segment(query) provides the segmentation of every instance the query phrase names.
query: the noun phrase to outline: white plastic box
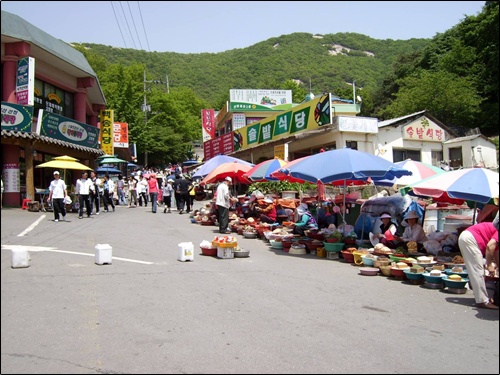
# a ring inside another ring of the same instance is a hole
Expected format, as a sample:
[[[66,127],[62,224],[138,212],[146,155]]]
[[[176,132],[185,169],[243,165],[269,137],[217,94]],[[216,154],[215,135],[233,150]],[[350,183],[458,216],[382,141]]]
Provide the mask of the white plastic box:
[[[13,249],[12,252],[11,268],[24,268],[29,267],[29,254],[27,249]]]
[[[234,257],[234,253],[235,247],[217,247],[217,256],[218,258],[227,259],[233,259]]]
[[[194,246],[192,242],[183,242],[178,244],[179,250],[179,255],[178,260],[183,262],[188,261],[193,261],[194,259]]]
[[[99,265],[108,264],[112,264],[112,247],[108,244],[97,244],[95,247],[95,263]]]

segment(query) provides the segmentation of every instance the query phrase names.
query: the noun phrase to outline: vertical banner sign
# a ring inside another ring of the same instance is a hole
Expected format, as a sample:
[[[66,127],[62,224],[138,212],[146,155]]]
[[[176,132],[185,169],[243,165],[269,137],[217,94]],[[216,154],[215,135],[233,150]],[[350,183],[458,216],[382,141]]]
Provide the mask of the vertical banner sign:
[[[215,113],[213,109],[204,109],[201,111],[202,123],[202,130],[203,142],[213,139],[215,136]]]
[[[17,63],[16,86],[16,100],[18,104],[27,105],[34,106],[34,97],[35,75],[35,59],[31,57],[25,57],[17,61],[19,62]]]
[[[101,149],[108,155],[114,155],[113,123],[114,115],[113,110],[104,110],[100,112],[101,136]]]
[[[3,166],[3,171],[5,186],[5,193],[20,193],[20,167],[18,163],[4,163]]]
[[[128,136],[128,123],[115,122],[114,124],[113,122],[113,131],[114,147],[123,148],[127,148],[129,147]]]

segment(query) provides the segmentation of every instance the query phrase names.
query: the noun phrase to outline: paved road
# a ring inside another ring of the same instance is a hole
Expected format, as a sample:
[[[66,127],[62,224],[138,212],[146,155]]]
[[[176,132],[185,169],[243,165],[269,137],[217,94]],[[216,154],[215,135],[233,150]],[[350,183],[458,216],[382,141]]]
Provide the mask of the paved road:
[[[472,292],[460,295],[429,289],[380,276],[361,276],[354,265],[308,255],[298,256],[271,249],[263,240],[238,238],[239,246],[250,250],[249,258],[221,259],[199,255],[199,242],[213,239],[217,228],[191,224],[187,215],[151,213],[149,208],[129,209],[117,206],[116,212],[78,220],[76,214],[68,214],[69,222],[53,223],[53,213],[36,213],[15,209],[2,209],[1,214],[1,374],[70,373],[74,374],[125,373],[239,373],[406,373],[498,373],[499,355],[499,312],[475,308]],[[11,268],[11,249],[28,245],[31,258],[28,268]],[[109,265],[95,265],[95,244],[110,244],[114,261]],[[196,251],[193,262],[178,262],[180,242],[193,242]]]

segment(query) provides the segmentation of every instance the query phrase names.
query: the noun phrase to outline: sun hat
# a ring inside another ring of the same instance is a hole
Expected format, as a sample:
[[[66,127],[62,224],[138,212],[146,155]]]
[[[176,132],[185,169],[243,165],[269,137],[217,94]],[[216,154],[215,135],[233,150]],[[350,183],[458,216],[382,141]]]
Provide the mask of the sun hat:
[[[225,182],[226,181],[232,182],[232,178],[228,176],[225,178]]]
[[[59,175],[60,174],[59,171],[54,171],[53,174],[56,175],[56,174]]]
[[[381,219],[386,218],[392,219],[390,218],[392,218],[390,214],[386,213],[383,213],[380,217]]]
[[[168,179],[167,181],[168,183],[172,182],[173,184],[174,180],[172,179]]]
[[[419,217],[415,211],[411,211],[406,215],[405,220],[412,219],[417,219],[418,221]]]
[[[269,197],[266,197],[264,200],[264,202],[272,204],[270,203],[274,203],[273,199]]]
[[[303,203],[299,205],[296,209],[299,214],[305,214],[303,213],[307,212],[308,207],[307,204]]]

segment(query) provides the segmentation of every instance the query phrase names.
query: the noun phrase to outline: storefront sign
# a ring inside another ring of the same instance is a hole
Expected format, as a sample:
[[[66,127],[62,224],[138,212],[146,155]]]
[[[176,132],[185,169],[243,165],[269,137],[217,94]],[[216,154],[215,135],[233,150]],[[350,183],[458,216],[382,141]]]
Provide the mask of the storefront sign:
[[[128,123],[115,122],[114,124],[113,122],[113,141],[114,147],[123,148],[127,148],[129,147],[128,138]]]
[[[274,158],[278,158],[283,160],[288,161],[288,143],[280,145],[278,145],[274,146]]]
[[[234,130],[236,130],[246,126],[246,117],[244,113],[233,113],[232,122],[233,131]]]
[[[1,125],[1,129],[4,130],[18,131],[31,132],[33,113],[33,106],[26,106],[5,102],[1,102],[1,112],[2,116]]]
[[[378,122],[376,118],[368,118],[348,116],[337,116],[338,124],[338,131],[355,132],[376,134],[378,133]]]
[[[39,110],[38,120],[36,133],[41,135],[60,140],[87,147],[95,148],[99,148],[98,142],[99,138],[99,128],[87,124],[81,123],[69,118],[42,110]]]
[[[113,110],[104,110],[100,112],[100,116],[101,138],[101,149],[108,155],[114,155],[114,146],[113,131],[114,115]]]
[[[425,117],[417,120],[403,127],[403,139],[407,140],[430,141],[441,142],[445,141],[445,133],[443,129],[438,126],[433,122],[430,121]]]
[[[230,111],[265,111],[290,109],[292,104],[292,90],[258,90],[236,89],[230,89]]]
[[[35,59],[31,57],[25,57],[17,61],[19,62],[17,64],[16,87],[16,100],[18,104],[25,105],[34,105],[34,97],[35,75]]]

